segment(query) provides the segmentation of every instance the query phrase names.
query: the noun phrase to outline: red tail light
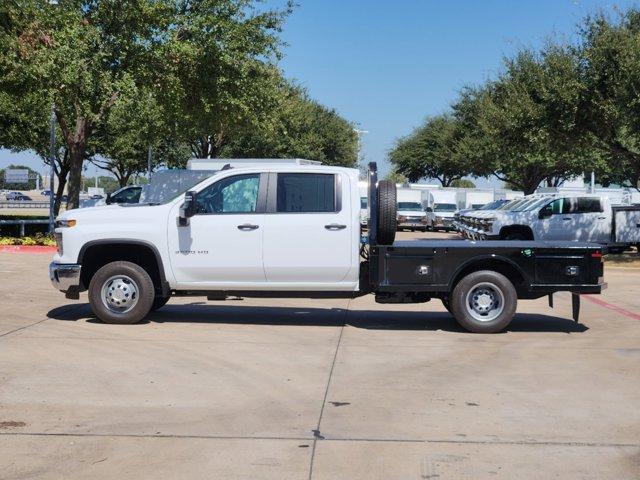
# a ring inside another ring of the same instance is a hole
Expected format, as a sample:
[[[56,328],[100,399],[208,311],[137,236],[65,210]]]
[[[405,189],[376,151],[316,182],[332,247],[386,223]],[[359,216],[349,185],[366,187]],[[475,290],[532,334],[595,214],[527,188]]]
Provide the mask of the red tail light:
[[[602,252],[598,251],[594,252],[591,255],[592,258],[602,258]]]

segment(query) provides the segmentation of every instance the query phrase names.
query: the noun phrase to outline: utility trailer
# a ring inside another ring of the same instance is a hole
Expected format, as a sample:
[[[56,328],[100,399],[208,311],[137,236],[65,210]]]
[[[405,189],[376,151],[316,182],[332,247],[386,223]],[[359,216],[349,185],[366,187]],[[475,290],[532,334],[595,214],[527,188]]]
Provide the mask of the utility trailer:
[[[613,213],[612,218],[611,239],[608,245],[609,250],[618,251],[625,250],[631,246],[635,246],[640,254],[640,205],[633,205],[631,206],[612,206]]]

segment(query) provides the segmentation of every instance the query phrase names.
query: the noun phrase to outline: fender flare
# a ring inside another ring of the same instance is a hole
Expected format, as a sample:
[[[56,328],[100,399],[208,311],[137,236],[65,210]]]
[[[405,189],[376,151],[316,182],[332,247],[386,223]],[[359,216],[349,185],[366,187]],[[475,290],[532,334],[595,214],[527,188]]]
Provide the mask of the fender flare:
[[[150,242],[139,240],[112,238],[106,239],[92,240],[84,244],[81,248],[78,255],[77,262],[78,264],[82,265],[85,253],[89,248],[100,245],[118,244],[119,245],[131,245],[142,246],[150,249],[153,253],[156,260],[160,277],[161,287],[163,295],[169,294],[170,290],[166,277],[163,260],[156,246]]]

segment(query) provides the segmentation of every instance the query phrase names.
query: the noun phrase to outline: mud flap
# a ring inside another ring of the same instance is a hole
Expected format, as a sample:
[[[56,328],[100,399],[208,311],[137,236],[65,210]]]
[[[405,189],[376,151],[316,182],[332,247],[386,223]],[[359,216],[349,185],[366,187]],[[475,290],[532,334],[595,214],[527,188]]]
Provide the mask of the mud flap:
[[[579,322],[580,306],[580,295],[581,294],[572,292],[572,311],[573,319],[575,322]]]
[[[548,295],[548,304],[550,308],[554,308],[553,292]]]

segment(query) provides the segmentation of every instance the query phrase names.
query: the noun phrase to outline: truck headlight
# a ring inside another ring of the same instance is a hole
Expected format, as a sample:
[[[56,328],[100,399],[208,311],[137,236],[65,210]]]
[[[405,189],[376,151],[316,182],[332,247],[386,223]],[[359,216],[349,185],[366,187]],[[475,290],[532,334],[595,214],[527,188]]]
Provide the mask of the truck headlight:
[[[77,223],[75,219],[63,219],[59,220],[56,220],[55,225],[56,228],[63,228],[74,227]]]
[[[398,216],[397,221],[400,222],[404,222],[408,219],[406,218],[408,217],[400,215],[402,216]]]

